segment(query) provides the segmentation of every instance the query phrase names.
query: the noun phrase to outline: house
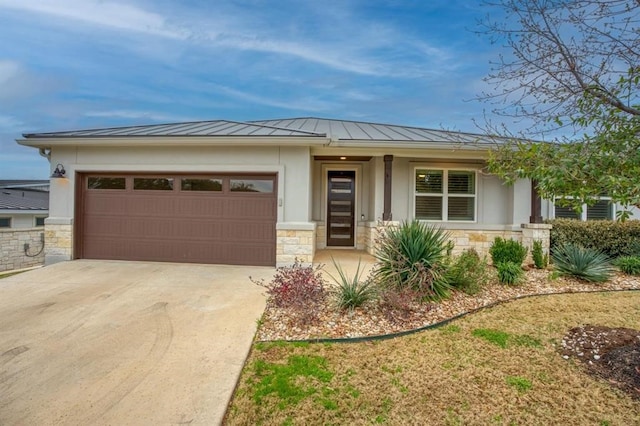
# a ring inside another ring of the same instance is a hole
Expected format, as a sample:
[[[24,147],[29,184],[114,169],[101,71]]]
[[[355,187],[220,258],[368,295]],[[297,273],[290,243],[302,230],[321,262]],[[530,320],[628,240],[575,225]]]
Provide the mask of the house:
[[[49,180],[0,180],[0,229],[6,229],[43,227],[45,218],[48,216],[49,192]]]
[[[394,222],[415,218],[436,224],[449,230],[458,250],[471,246],[485,252],[496,236],[519,239],[529,246],[535,238],[548,242],[549,226],[538,223],[549,207],[538,199],[529,181],[523,180],[506,187],[500,179],[483,171],[487,151],[496,141],[481,135],[385,124],[314,118],[296,118],[242,122],[224,120],[28,134],[17,143],[39,149],[63,178],[51,180],[51,215],[46,221],[46,263],[79,258],[140,260],[281,266],[297,259],[311,263],[316,250],[330,247],[374,251],[379,228]]]

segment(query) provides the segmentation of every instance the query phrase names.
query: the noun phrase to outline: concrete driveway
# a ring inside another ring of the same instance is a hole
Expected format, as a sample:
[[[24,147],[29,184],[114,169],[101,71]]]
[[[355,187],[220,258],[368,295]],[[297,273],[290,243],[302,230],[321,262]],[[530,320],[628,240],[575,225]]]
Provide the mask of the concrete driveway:
[[[100,424],[220,424],[251,344],[257,324],[266,304],[262,288],[250,283],[248,276],[270,279],[274,272],[272,268],[109,261],[80,260],[62,263],[0,279],[0,424],[70,424],[77,425]]]

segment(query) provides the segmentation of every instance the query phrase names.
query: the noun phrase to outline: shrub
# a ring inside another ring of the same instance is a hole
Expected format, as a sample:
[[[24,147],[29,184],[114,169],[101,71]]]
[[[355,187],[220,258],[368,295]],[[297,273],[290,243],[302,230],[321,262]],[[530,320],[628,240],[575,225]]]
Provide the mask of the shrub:
[[[339,308],[344,309],[354,309],[372,300],[376,297],[376,288],[374,287],[372,279],[365,278],[363,281],[362,276],[364,271],[361,267],[361,260],[359,259],[358,265],[356,271],[352,277],[349,277],[338,263],[332,257],[332,261],[336,269],[338,274],[337,278],[328,273],[329,276],[336,282],[337,286],[332,292]]]
[[[295,259],[294,265],[277,268],[273,279],[269,283],[265,283],[264,279],[258,280],[252,280],[254,283],[265,287],[268,297],[268,303],[273,303],[276,307],[290,308],[296,310],[301,322],[314,322],[317,318],[317,308],[326,298],[325,282],[321,274],[322,264],[315,267],[303,265],[298,259]]]
[[[512,285],[516,285],[522,280],[524,273],[521,264],[516,263],[508,261],[504,262],[501,262],[496,265],[499,281],[504,284]]]
[[[485,258],[481,258],[475,249],[466,249],[455,259],[448,268],[446,274],[447,282],[453,287],[461,290],[468,294],[473,295],[478,293],[489,280],[488,266]]]
[[[384,229],[377,241],[378,249],[376,253],[377,265],[375,271],[375,277],[381,286],[400,289],[407,287],[420,294],[426,299],[437,300],[448,297],[450,287],[444,276],[444,262],[446,258],[446,252],[448,235],[443,230],[415,221],[404,222],[398,226],[391,226]]]
[[[544,252],[542,246],[542,242],[538,240],[533,242],[532,256],[534,264],[537,269],[545,269],[548,265],[548,254]]]
[[[555,270],[562,276],[570,276],[587,281],[594,282],[602,282],[608,280],[612,272],[608,256],[602,252],[590,248],[586,248],[571,244],[565,244],[554,249],[551,254]]]
[[[496,237],[489,250],[494,266],[500,263],[511,262],[521,266],[529,250],[519,242],[511,239],[507,240],[503,239],[500,237]]]
[[[610,258],[633,255],[640,255],[637,251],[640,250],[640,220],[630,220],[623,222],[602,220],[585,222],[569,219],[557,219],[549,222],[553,227],[550,232],[551,242],[551,251],[566,244],[571,244],[601,251]]]
[[[632,275],[640,275],[640,256],[624,256],[617,259],[614,263],[621,271],[627,274]]]

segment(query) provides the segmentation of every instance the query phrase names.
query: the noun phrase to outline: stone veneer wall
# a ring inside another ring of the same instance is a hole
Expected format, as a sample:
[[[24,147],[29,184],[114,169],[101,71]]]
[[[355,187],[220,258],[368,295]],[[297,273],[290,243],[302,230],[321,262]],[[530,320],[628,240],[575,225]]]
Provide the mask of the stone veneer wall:
[[[367,250],[369,230],[368,229],[369,222],[358,222],[356,230],[356,250]],[[326,231],[326,226],[324,222],[316,222],[316,249],[327,249]],[[375,221],[371,223],[375,225]]]
[[[4,229],[0,230],[0,272],[39,266],[44,263],[44,250],[41,250],[44,239],[44,230],[41,228],[27,228],[25,229]],[[24,245],[28,243],[30,247],[27,252],[31,257],[25,254]]]
[[[531,253],[534,241],[541,241],[544,253],[549,253],[550,241],[550,233],[551,225],[545,224],[522,224],[521,229],[511,230],[471,230],[467,229],[445,230],[450,234],[450,239],[454,244],[453,254],[459,254],[466,249],[474,248],[481,256],[489,256],[489,250],[495,238],[500,237],[504,239],[513,239],[520,242],[528,248],[527,263],[532,262]],[[384,224],[380,224],[375,222],[366,222],[366,251],[371,254],[375,254],[375,241],[383,228],[387,226],[396,226],[399,222],[389,222]]]
[[[48,218],[45,222],[45,264],[51,264],[63,261],[71,260],[73,255],[73,228],[72,224],[62,224],[50,223]]]
[[[312,264],[315,253],[316,245],[316,228],[315,224],[278,224],[276,232],[277,241],[276,252],[276,266],[279,267],[293,264],[297,259],[304,264]]]

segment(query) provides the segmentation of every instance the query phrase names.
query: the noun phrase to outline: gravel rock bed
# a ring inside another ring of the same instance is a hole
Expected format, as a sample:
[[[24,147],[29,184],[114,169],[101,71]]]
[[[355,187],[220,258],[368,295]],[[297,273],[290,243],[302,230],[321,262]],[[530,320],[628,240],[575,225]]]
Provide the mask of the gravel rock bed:
[[[449,299],[436,303],[417,304],[408,312],[391,311],[383,309],[375,303],[352,311],[342,311],[333,306],[330,300],[318,308],[316,321],[311,322],[298,318],[295,311],[276,307],[268,303],[257,334],[257,341],[330,339],[349,338],[384,335],[408,331],[435,324],[482,307],[524,296],[573,292],[593,292],[617,290],[640,290],[640,278],[618,273],[609,282],[597,284],[564,278],[550,279],[550,271],[532,269],[526,272],[524,282],[517,286],[506,286],[496,282],[488,285],[478,294],[471,296],[455,290]]]

